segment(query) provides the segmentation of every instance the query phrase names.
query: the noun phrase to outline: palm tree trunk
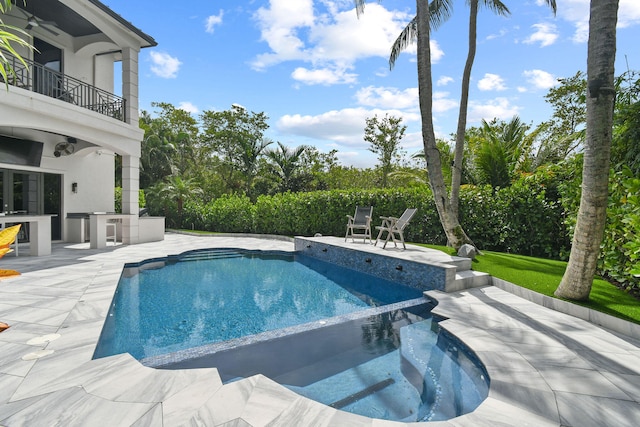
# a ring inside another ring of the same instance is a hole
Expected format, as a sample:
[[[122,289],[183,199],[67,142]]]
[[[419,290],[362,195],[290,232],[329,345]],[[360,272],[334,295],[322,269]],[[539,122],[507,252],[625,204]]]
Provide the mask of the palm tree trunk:
[[[453,213],[458,217],[459,196],[462,177],[462,170],[467,117],[470,77],[476,53],[478,1],[479,0],[470,0],[470,7],[469,29],[468,42],[468,53],[463,73],[459,114],[456,136],[455,150],[454,155],[454,162],[452,170],[451,193],[450,202]]]
[[[586,136],[582,182],[582,192],[576,227],[574,233],[569,263],[559,286],[555,292],[555,296],[577,300],[588,300],[595,272],[606,221],[606,211],[608,195],[608,184],[615,91],[614,86],[614,68],[616,45],[616,31],[618,0],[591,0],[587,68],[587,83],[588,87]]]
[[[430,33],[428,0],[416,0],[417,18],[417,55],[419,99],[421,113],[423,142],[429,180],[439,217],[449,244],[457,249],[465,243],[472,243],[460,225],[457,217],[452,210],[442,172],[440,155],[437,147],[432,118],[432,94],[433,90],[432,83],[430,48]]]

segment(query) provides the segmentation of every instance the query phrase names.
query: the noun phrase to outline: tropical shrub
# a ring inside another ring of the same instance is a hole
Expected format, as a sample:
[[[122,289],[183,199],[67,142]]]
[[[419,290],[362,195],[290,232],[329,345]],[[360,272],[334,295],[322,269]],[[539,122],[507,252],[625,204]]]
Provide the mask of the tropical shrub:
[[[640,290],[640,179],[626,166],[619,172],[611,172],[609,199],[607,211],[607,224],[603,241],[599,263],[599,268],[602,274],[630,289]]]

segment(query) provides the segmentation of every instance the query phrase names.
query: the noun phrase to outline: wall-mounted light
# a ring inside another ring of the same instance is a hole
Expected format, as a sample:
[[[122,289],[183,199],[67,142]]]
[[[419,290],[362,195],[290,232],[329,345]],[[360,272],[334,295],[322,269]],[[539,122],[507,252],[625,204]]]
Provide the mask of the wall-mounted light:
[[[77,193],[78,189],[78,187],[77,189],[78,185],[77,182],[73,182],[71,186],[72,187],[72,191],[73,193]]]

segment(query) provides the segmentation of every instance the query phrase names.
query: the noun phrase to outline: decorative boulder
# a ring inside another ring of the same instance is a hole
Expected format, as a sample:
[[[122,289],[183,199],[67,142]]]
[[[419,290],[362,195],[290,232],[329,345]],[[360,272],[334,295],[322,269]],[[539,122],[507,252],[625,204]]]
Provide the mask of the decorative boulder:
[[[476,248],[472,245],[468,244],[463,244],[458,251],[458,256],[473,259],[475,259],[477,252]]]

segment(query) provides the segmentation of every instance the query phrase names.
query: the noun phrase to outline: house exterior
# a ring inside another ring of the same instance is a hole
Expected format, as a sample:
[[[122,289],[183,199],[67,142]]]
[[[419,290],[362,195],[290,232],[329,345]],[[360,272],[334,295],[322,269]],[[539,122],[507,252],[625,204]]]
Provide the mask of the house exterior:
[[[27,60],[27,67],[16,60],[11,62],[16,74],[8,76],[8,91],[2,82],[0,91],[0,212],[18,212],[37,215],[52,214],[52,240],[74,241],[77,236],[71,216],[80,213],[114,212],[115,154],[122,158],[122,213],[127,215],[119,232],[124,244],[155,240],[140,228],[138,197],[140,148],[144,133],[138,126],[138,57],[141,49],[156,46],[156,41],[97,0],[28,0],[25,5],[19,0],[2,19],[6,24],[25,29],[37,51],[18,51]],[[121,87],[115,87],[116,82],[121,82]]]

